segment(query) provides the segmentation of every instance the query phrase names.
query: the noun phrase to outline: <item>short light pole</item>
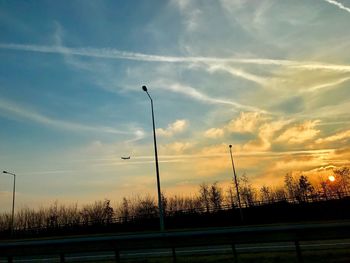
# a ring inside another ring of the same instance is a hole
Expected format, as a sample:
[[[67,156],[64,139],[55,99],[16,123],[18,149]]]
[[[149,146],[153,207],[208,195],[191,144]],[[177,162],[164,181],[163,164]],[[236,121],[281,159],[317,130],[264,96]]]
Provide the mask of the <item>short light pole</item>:
[[[229,145],[231,159],[233,172],[234,178],[234,180],[236,191],[238,202],[240,214],[241,221],[243,222],[244,218],[243,219],[243,214],[241,204],[240,196],[239,192],[237,179],[234,163],[232,152],[232,145]]]
[[[160,230],[163,231],[164,231],[164,212],[162,199],[161,192],[160,184],[159,169],[158,159],[157,148],[156,137],[155,122],[154,118],[153,101],[150,95],[149,94],[146,86],[142,86],[142,90],[145,91],[149,98],[151,102],[152,121],[153,125],[154,148],[155,154],[156,173],[157,181],[158,201],[159,210],[160,220]]]
[[[15,199],[15,191],[16,179],[16,175],[13,173],[7,171],[3,171],[4,175],[5,174],[13,175],[14,176],[13,191],[12,209],[11,224],[11,235],[13,235],[14,227],[14,215]]]

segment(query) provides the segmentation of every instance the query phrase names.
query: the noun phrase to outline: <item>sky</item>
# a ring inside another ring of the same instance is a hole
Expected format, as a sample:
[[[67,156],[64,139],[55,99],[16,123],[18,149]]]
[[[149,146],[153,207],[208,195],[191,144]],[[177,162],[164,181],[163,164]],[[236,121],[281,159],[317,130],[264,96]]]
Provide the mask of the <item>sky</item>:
[[[156,197],[156,182],[150,100],[140,87],[146,85],[153,99],[154,105],[162,191],[167,195],[193,196],[202,182],[212,183],[218,181],[223,186],[232,182],[232,168],[228,145],[231,143],[238,176],[246,175],[255,187],[266,185],[273,187],[282,184],[285,173],[304,173],[316,180],[322,172],[350,165],[350,1],[316,0],[301,1],[273,0],[207,0],[55,1],[0,1],[0,169],[16,173],[16,208],[46,206],[56,201],[61,204],[76,203],[82,205],[106,198],[116,202],[124,197],[151,195]],[[13,176],[2,174],[0,178],[0,211],[11,211]],[[130,160],[122,160],[120,156],[131,156]]]

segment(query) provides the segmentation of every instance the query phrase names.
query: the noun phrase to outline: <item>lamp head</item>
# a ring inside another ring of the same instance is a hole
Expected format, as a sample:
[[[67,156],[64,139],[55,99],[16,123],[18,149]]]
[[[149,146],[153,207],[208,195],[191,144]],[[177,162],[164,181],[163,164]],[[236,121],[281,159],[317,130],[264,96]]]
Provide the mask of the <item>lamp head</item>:
[[[146,86],[142,86],[143,91],[147,92],[147,87]]]

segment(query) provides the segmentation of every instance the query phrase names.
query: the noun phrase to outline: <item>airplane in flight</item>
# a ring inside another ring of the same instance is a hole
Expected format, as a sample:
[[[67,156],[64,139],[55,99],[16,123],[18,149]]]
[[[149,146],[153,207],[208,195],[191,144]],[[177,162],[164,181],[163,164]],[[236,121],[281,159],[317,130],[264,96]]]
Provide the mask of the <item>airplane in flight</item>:
[[[130,156],[126,157],[121,157],[122,160],[129,160],[130,158]]]

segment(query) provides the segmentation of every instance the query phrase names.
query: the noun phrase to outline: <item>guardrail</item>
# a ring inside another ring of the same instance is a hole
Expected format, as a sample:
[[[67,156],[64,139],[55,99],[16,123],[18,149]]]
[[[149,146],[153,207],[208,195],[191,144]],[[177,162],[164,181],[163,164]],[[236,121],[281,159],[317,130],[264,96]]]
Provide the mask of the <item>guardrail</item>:
[[[115,255],[115,261],[120,262],[120,251],[169,248],[173,251],[172,256],[175,263],[176,261],[176,248],[213,245],[231,245],[233,254],[236,259],[237,253],[235,245],[240,244],[257,243],[286,242],[291,241],[295,243],[296,255],[299,263],[303,261],[299,243],[301,241],[341,239],[350,238],[350,222],[338,222],[340,223],[300,224],[294,225],[264,226],[258,226],[227,228],[191,231],[157,232],[152,233],[81,237],[54,239],[28,240],[4,241],[0,243],[0,255],[7,258],[8,262],[13,262],[14,257],[46,255],[55,255],[59,256],[61,262],[65,262],[65,255],[69,253],[103,252],[114,251]]]

